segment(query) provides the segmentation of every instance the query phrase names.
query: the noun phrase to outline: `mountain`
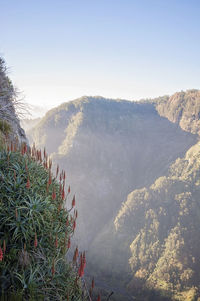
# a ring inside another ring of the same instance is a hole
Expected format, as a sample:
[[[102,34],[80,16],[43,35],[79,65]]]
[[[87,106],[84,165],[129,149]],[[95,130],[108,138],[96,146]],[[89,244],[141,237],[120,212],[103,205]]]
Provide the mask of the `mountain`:
[[[46,145],[48,153],[67,170],[67,184],[77,189],[71,192],[76,194],[77,204],[79,215],[76,238],[81,246],[87,250],[89,269],[88,273],[97,275],[100,287],[108,292],[110,286],[114,293],[113,300],[130,300],[134,297],[138,300],[156,300],[169,299],[186,300],[185,297],[197,295],[199,286],[198,277],[198,227],[200,223],[198,198],[199,194],[198,181],[198,161],[199,147],[198,143],[200,107],[200,91],[196,90],[176,93],[170,97],[166,96],[155,99],[132,102],[124,100],[116,100],[99,97],[83,97],[74,101],[65,103],[47,113],[43,119],[32,129],[28,133],[29,141],[34,141],[39,149]]]
[[[191,287],[195,285],[194,294],[199,286],[199,278],[200,262],[198,254],[200,246],[200,235],[198,230],[200,218],[200,203],[199,199],[200,191],[200,147],[199,142],[190,148],[183,158],[178,158],[171,166],[166,176],[159,177],[150,187],[136,190],[130,193],[115,219],[115,226],[116,232],[123,236],[123,241],[127,241],[130,246],[130,254],[129,263],[134,276],[129,283],[129,287],[133,292],[144,285],[148,287],[168,292],[174,291],[185,290],[182,294],[183,300],[187,300],[187,294],[191,294]]]
[[[37,125],[41,119],[42,118],[37,117],[39,118],[30,119],[32,118],[24,118],[20,120],[20,123],[22,127],[25,131],[25,132],[29,131],[29,130]]]

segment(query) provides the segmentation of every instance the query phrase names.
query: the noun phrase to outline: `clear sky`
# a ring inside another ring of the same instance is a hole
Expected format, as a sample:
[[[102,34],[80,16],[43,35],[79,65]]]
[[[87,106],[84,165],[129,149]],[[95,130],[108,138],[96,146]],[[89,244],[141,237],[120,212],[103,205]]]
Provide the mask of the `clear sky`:
[[[85,95],[101,95],[107,97],[135,100],[167,94],[171,94],[177,91],[200,87],[200,0],[189,0],[0,0],[0,53],[5,59],[10,69],[10,76],[13,81],[24,94],[27,102],[48,107]]]

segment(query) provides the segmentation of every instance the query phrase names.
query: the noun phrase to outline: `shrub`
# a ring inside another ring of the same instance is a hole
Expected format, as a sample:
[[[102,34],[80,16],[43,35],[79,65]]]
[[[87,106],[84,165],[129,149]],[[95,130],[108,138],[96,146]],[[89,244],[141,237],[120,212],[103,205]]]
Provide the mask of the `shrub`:
[[[11,127],[9,123],[7,121],[0,119],[0,130],[4,135],[8,135],[11,131]]]

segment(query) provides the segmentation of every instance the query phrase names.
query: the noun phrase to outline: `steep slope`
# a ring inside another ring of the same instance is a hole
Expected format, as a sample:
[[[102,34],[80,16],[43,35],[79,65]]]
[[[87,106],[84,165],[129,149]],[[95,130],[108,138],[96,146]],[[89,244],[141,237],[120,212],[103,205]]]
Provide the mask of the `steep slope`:
[[[16,107],[18,102],[16,96],[16,92],[12,84],[12,83],[7,75],[7,71],[6,66],[4,61],[0,56],[0,131],[5,134],[11,138],[15,138],[17,137],[19,141],[24,142],[22,141],[27,142],[27,141],[24,130],[21,128],[18,116],[17,116],[15,108]]]
[[[160,177],[148,188],[143,188],[138,190],[134,190],[128,197],[127,201],[124,203],[115,220],[116,233],[123,235],[123,241],[127,241],[130,246],[130,251],[131,255],[129,261],[134,276],[129,285],[133,292],[140,287],[147,286],[168,292],[188,291],[194,286],[196,286],[194,293],[199,287],[199,278],[200,262],[199,258],[200,238],[199,230],[200,218],[200,204],[199,200],[200,192],[200,145],[198,143],[190,149],[182,159],[178,159],[171,165],[168,176]],[[186,292],[182,296],[182,300],[188,300]]]
[[[200,159],[200,144],[198,143],[190,148],[186,154],[182,159],[178,158],[168,171],[165,176],[159,178],[148,188],[144,188],[131,192],[116,217],[114,224],[113,231],[118,239],[118,243],[130,247],[129,263],[132,271],[132,279],[129,284],[129,288],[133,294],[137,294],[138,288],[143,288],[156,289],[178,300],[193,300],[199,296],[199,269],[200,265],[198,253],[199,248],[200,202],[199,204],[200,190]],[[159,113],[178,125],[186,131],[199,134],[200,97],[200,92],[196,90],[190,90],[190,91],[177,93],[170,97],[161,98],[153,102]]]
[[[178,92],[170,97],[165,97],[158,99],[154,102],[156,108],[160,116],[168,118],[171,122],[176,123],[184,130],[191,133],[200,135],[200,90],[189,90],[185,92]]]
[[[174,298],[182,300],[192,300],[193,296],[198,295],[199,279],[198,241],[199,235],[197,230],[200,224],[199,205],[198,201],[199,195],[199,147],[196,134],[199,134],[200,98],[200,92],[196,90],[177,93],[170,97],[161,97],[157,99],[137,103],[120,100],[105,99],[100,97],[85,97],[62,105],[48,112],[38,125],[29,134],[36,142],[37,146],[42,147],[46,143],[48,152],[70,172],[67,176],[68,183],[77,188],[75,192],[78,200],[79,220],[77,238],[82,242],[82,246],[88,250],[89,272],[98,275],[99,286],[105,289],[111,287],[118,296],[117,300],[131,299],[130,295],[135,296],[136,300],[162,300]]]
[[[143,104],[124,101],[107,100],[99,97],[93,98],[85,97],[75,101],[64,104],[55,109],[48,112],[45,117],[31,133],[32,138],[38,147],[47,146],[48,152],[70,172],[68,176],[69,183],[76,188],[76,194],[79,201],[78,207],[80,212],[78,228],[79,238],[87,244],[83,246],[87,248],[92,241],[108,222],[116,216],[122,202],[133,188],[140,188],[144,185],[150,185],[159,176],[164,174],[171,162],[186,151],[196,140],[195,136],[188,134],[172,123],[158,115],[152,104]]]
[[[17,99],[15,90],[10,80],[7,76],[4,60],[0,58],[0,300],[54,300],[89,300],[81,282],[81,277],[84,272],[85,256],[76,250],[76,258],[73,263],[66,260],[66,254],[70,247],[70,241],[75,229],[76,217],[73,210],[69,212],[64,208],[65,194],[60,194],[60,185],[64,186],[64,179],[62,170],[60,183],[56,180],[51,171],[51,165],[46,154],[42,155],[35,147],[31,148],[26,144],[27,140],[24,131],[21,127],[16,113],[19,103]]]

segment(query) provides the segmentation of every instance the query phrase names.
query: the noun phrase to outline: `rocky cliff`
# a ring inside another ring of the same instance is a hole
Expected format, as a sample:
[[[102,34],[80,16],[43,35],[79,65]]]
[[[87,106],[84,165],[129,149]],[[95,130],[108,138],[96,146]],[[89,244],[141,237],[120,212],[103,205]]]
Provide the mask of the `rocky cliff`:
[[[27,142],[27,141],[24,130],[21,128],[19,119],[16,113],[16,108],[19,104],[17,99],[16,90],[12,84],[12,83],[7,75],[7,71],[4,60],[0,57],[0,125],[1,135],[4,134],[10,137],[11,138],[18,138],[19,142]]]

